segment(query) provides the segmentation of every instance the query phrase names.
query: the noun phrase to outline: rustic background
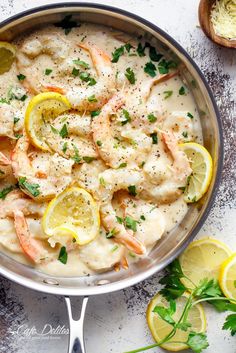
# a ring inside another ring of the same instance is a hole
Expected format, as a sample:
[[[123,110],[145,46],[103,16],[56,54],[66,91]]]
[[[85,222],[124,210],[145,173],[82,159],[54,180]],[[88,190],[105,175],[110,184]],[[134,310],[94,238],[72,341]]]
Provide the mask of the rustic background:
[[[236,251],[236,166],[236,129],[235,125],[236,117],[236,51],[220,48],[212,44],[203,34],[199,27],[197,15],[198,0],[103,0],[104,4],[116,6],[137,14],[153,22],[174,37],[188,52],[201,68],[211,86],[221,113],[224,128],[225,148],[225,155],[223,177],[215,204],[206,222],[198,236],[209,235],[225,241],[229,245]],[[0,353],[66,353],[68,336],[63,334],[47,335],[40,339],[32,330],[36,329],[39,333],[46,325],[46,330],[52,326],[55,330],[58,325],[68,329],[68,322],[63,298],[50,295],[41,294],[12,283],[5,279],[0,277]],[[90,298],[85,325],[85,334],[87,353],[121,353],[130,349],[152,343],[152,339],[145,322],[145,311],[148,301],[158,289],[158,276],[154,276],[148,280],[134,287],[113,294]],[[232,338],[228,333],[221,331],[224,315],[215,313],[207,308],[208,324],[208,330],[210,345],[206,353],[235,353],[236,337]],[[32,7],[55,2],[64,2],[68,1],[24,0],[0,0],[0,20]],[[151,351],[162,352],[160,348]],[[94,4],[102,2],[94,0]]]

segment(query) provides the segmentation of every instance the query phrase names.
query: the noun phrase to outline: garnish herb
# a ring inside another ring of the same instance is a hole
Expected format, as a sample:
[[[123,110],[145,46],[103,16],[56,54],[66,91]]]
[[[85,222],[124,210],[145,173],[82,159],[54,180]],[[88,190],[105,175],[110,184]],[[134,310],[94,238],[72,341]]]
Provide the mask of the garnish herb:
[[[188,138],[188,132],[186,131],[185,130],[182,134],[184,138]]]
[[[117,221],[120,225],[121,224],[123,223],[123,219],[121,217],[117,216],[116,217]]]
[[[158,63],[158,69],[160,74],[165,74],[169,73],[169,69],[174,68],[178,67],[177,66],[177,62],[176,64],[175,62],[170,60],[171,61],[165,61],[167,60],[163,59]]]
[[[135,185],[132,185],[128,186],[128,188],[129,194],[135,197],[137,194],[136,190],[136,186]]]
[[[149,76],[154,77],[156,76],[156,71],[157,69],[155,65],[150,61],[151,62],[146,63],[146,64],[144,68],[144,72],[148,74]]]
[[[179,342],[187,345],[194,353],[200,353],[209,346],[206,334],[195,332],[188,320],[189,313],[192,307],[201,302],[206,302],[214,306],[217,311],[232,311],[233,313],[227,316],[222,329],[231,331],[231,335],[236,335],[236,299],[225,297],[221,290],[217,280],[205,278],[196,285],[183,273],[179,260],[176,260],[168,266],[166,275],[158,282],[164,286],[159,293],[169,301],[169,307],[165,307],[161,305],[156,306],[153,311],[158,316],[172,326],[172,330],[160,342],[125,353],[136,353],[141,352],[160,346],[165,343],[169,342],[176,332],[178,330],[188,331],[188,339],[184,342]],[[182,296],[187,290],[189,294],[181,315],[178,320],[174,319],[174,315],[176,311],[176,299]],[[181,278],[185,278],[191,287],[191,288],[186,287],[181,281]]]
[[[106,185],[105,181],[103,177],[100,177],[99,179],[99,183],[103,186],[105,186]]]
[[[125,51],[125,50],[129,53],[131,48],[132,48],[131,44],[130,43],[126,43],[126,44],[116,49],[115,50],[112,54],[112,63],[117,63],[120,57],[120,56],[124,55]]]
[[[125,168],[127,165],[127,163],[121,163],[118,167],[118,169],[123,168]]]
[[[67,149],[67,142],[64,142],[62,149],[63,153],[66,153]]]
[[[8,100],[5,98],[0,98],[0,104],[5,104],[3,103],[7,104],[10,104],[9,100]]]
[[[94,160],[96,159],[93,157],[88,156],[84,156],[83,159],[85,162],[89,164],[90,163]]]
[[[145,221],[146,219],[144,215],[141,215],[140,218],[141,220]]]
[[[75,66],[72,71],[72,75],[75,77],[77,77],[78,76],[80,71],[78,71],[80,70],[75,68]]]
[[[152,137],[152,142],[153,144],[157,144],[158,142],[158,140],[157,133],[154,133],[150,134],[151,139]]]
[[[111,252],[116,252],[114,251],[118,250],[119,246],[117,245],[115,245],[111,250]]]
[[[125,226],[129,229],[133,230],[135,233],[137,230],[137,224],[138,222],[132,218],[128,216],[126,216],[124,220],[125,224]]]
[[[72,145],[74,149],[75,154],[72,158],[75,162],[75,163],[79,164],[81,161],[82,160],[80,156],[79,157],[79,152],[77,147],[73,144]]]
[[[64,138],[68,137],[68,135],[67,124],[64,124],[61,129],[59,133],[62,138]]]
[[[52,125],[50,124],[51,131],[55,134],[58,134],[58,130]]]
[[[68,255],[66,249],[65,245],[64,247],[63,245],[60,250],[59,257],[58,255],[58,259],[61,263],[65,264],[67,263]]]
[[[97,142],[96,140],[96,144],[99,146],[102,146],[102,142],[99,140]]]
[[[46,71],[44,73],[46,74],[44,75],[48,75],[47,76],[51,74],[53,70],[48,68],[44,70]]]
[[[21,74],[17,75],[17,77],[19,81],[23,81],[26,77],[26,76],[20,73]]]
[[[149,114],[147,117],[150,123],[153,123],[157,121],[157,117],[154,116],[154,114]]]
[[[80,27],[80,23],[79,25],[76,21],[72,20],[72,15],[66,15],[60,22],[53,24],[57,27],[61,27],[60,28],[64,29],[65,35],[67,35],[71,32],[72,28],[76,27]]]
[[[95,85],[97,83],[95,79],[91,77],[89,73],[85,72],[80,72],[79,75],[80,79],[85,82],[88,82],[88,85],[91,86]]]
[[[10,187],[3,188],[0,192],[0,199],[4,200],[6,198],[7,194],[11,192],[14,188],[14,186],[8,186]]]
[[[21,134],[15,133],[14,136],[17,140],[23,136],[23,134]]]
[[[73,62],[74,64],[82,67],[86,69],[89,69],[90,68],[88,64],[86,62],[79,59],[75,60],[73,60]]]
[[[193,119],[195,117],[189,112],[188,111],[187,116],[191,119]]]
[[[179,94],[181,95],[185,95],[186,93],[185,88],[186,87],[182,86],[181,87],[179,90]]]
[[[94,94],[92,95],[89,97],[88,96],[88,101],[91,102],[97,102],[97,100]]]
[[[167,99],[172,96],[173,92],[172,90],[170,90],[162,92],[164,93],[164,99]]]
[[[101,110],[96,110],[98,111],[92,111],[90,115],[91,115],[92,118],[98,116],[101,112]]]
[[[114,237],[117,232],[117,231],[114,227],[111,231],[106,233],[106,237],[107,239],[112,238]]]
[[[134,72],[131,68],[127,68],[126,71],[125,75],[128,80],[131,84],[135,84],[136,80]]]
[[[21,118],[14,117],[14,124],[16,124],[20,119]]]
[[[32,196],[36,197],[41,194],[39,190],[40,186],[39,184],[34,184],[28,183],[26,177],[20,177],[19,180],[19,186],[24,189],[28,191]]]
[[[129,122],[131,122],[131,118],[129,112],[127,110],[123,109],[122,108],[122,112],[125,119],[121,121],[121,124],[124,125],[128,123]]]
[[[149,51],[149,56],[152,61],[156,62],[160,61],[160,59],[164,56],[161,54],[157,53],[155,47],[151,46],[150,46]]]
[[[136,50],[139,56],[139,57],[143,57],[147,55],[145,53],[146,45],[148,43],[143,44],[145,45],[143,47],[141,43],[139,43],[137,48]]]

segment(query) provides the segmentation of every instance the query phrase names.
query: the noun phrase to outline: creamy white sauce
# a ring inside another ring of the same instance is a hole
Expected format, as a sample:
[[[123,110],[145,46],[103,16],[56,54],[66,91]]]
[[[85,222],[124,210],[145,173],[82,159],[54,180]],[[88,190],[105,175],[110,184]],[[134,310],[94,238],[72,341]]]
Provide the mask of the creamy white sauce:
[[[27,85],[16,78],[19,73],[24,73],[31,84],[34,80],[36,89],[40,90],[42,86],[59,86],[66,90],[77,87],[85,89],[87,84],[70,74],[74,67],[79,68],[72,62],[79,59],[90,65],[89,74],[98,81],[99,79],[89,54],[77,45],[81,40],[93,42],[110,56],[113,51],[125,43],[121,41],[128,39],[135,49],[139,40],[105,27],[89,24],[82,24],[81,28],[75,28],[66,36],[63,30],[53,27],[46,27],[38,31],[15,40],[16,50],[20,52],[19,57],[24,63],[22,70],[14,63],[10,71],[0,76],[0,97],[8,99],[12,91],[27,95],[26,101],[11,100],[11,106],[17,110],[20,117],[14,128],[14,132],[21,132],[23,118],[27,104],[33,95],[27,91]],[[139,131],[141,136],[151,132],[152,125],[147,122],[146,110],[156,116],[162,128],[163,122],[168,116],[181,116],[189,120],[187,125],[183,123],[179,124],[176,134],[177,138],[184,141],[193,140],[202,143],[202,136],[200,120],[192,94],[179,76],[174,77],[165,82],[153,85],[146,104],[143,100],[143,92],[151,77],[144,72],[144,65],[149,61],[148,48],[144,57],[138,57],[136,50],[132,48],[129,53],[125,51],[117,63],[112,64],[118,88],[127,88],[125,108],[133,118],[131,131],[128,124],[122,125],[118,122],[123,119],[122,109],[117,112],[119,116],[112,119],[111,124],[114,134],[125,141],[118,142],[118,148],[131,148]],[[103,227],[97,238],[89,244],[81,247],[74,245],[68,251],[68,260],[66,265],[58,261],[59,245],[52,249],[49,244],[41,226],[41,220],[31,217],[26,217],[32,236],[43,243],[50,255],[50,260],[34,265],[40,271],[54,275],[65,276],[80,276],[99,271],[107,271],[122,260],[123,256],[127,256],[128,260],[132,262],[133,254],[122,246],[117,244],[113,239],[107,239]],[[161,236],[179,225],[187,212],[188,207],[181,195],[175,202],[157,205],[153,213],[149,213],[154,203],[147,199],[143,204],[129,210],[134,219],[139,219],[137,238],[145,244],[149,252]],[[96,199],[99,186],[99,175],[107,168],[102,161],[73,166],[72,178],[82,187],[86,188]],[[23,253],[14,229],[13,222],[11,218],[0,220],[0,247],[1,251],[21,262],[32,266],[32,262]],[[70,130],[89,137],[90,116],[85,117],[76,130],[74,112],[70,118],[73,125]],[[34,167],[46,171],[50,165],[50,157],[32,148],[33,153],[38,155],[33,162]],[[152,172],[156,156],[151,156],[146,153],[143,158],[151,162],[144,167],[145,172],[150,178],[151,182],[161,182],[162,175],[158,177]],[[48,49],[41,55],[37,56],[41,49],[38,39],[48,36],[55,39],[52,54]],[[0,136],[0,151],[8,155],[14,146],[14,141]],[[0,189],[12,184],[16,184],[16,180],[8,169],[8,178],[0,179]],[[135,85],[130,85],[124,74],[127,68],[131,68],[134,72],[137,81]],[[171,158],[164,151],[160,160],[164,167]],[[117,209],[117,215],[124,217],[122,209]],[[137,115],[143,110],[145,114],[136,121]],[[180,137],[187,128],[188,138]],[[45,75],[46,68],[52,70],[51,75]],[[172,117],[169,124],[166,119],[166,129],[171,130],[170,126]],[[185,93],[181,95],[179,90],[184,87]],[[192,115],[193,119],[187,118],[188,112]],[[140,221],[141,215],[146,219]],[[159,216],[162,220],[157,224]],[[159,234],[155,233],[158,226]]]

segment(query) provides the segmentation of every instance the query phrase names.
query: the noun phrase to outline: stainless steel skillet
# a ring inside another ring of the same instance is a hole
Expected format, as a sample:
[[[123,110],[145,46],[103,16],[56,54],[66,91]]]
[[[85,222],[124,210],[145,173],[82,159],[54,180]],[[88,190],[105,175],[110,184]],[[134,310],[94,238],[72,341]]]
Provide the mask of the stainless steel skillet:
[[[73,19],[79,22],[88,22],[106,25],[126,32],[136,36],[143,35],[148,40],[153,40],[171,58],[180,62],[181,74],[192,93],[197,104],[201,120],[205,145],[212,155],[214,163],[213,178],[211,185],[207,193],[201,201],[192,205],[182,223],[172,231],[164,236],[148,257],[141,260],[125,271],[116,272],[112,271],[87,277],[76,277],[67,278],[58,276],[54,277],[39,272],[34,269],[18,263],[4,254],[0,252],[0,273],[11,280],[30,288],[40,291],[65,296],[70,322],[70,335],[69,352],[80,353],[86,353],[83,341],[83,322],[88,296],[107,293],[122,289],[135,284],[143,280],[164,268],[184,249],[197,233],[203,224],[213,203],[219,184],[223,158],[223,144],[222,129],[219,114],[212,94],[209,87],[200,70],[181,46],[167,34],[155,25],[135,15],[119,9],[103,5],[80,3],[67,3],[42,6],[19,14],[4,21],[0,25],[0,40],[10,41],[18,35],[41,25],[51,23],[57,23],[69,14],[73,15]],[[81,318],[77,321],[73,320],[69,296],[80,296],[84,297],[81,313]]]

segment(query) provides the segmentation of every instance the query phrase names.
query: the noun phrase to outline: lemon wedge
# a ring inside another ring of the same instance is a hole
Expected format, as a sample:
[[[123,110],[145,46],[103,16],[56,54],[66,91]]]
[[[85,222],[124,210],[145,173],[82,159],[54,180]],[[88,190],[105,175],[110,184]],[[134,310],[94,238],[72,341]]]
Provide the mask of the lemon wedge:
[[[14,62],[16,53],[16,51],[15,47],[11,44],[7,42],[0,42],[0,74],[2,74],[10,70],[13,62]]]
[[[45,127],[48,124],[59,115],[70,109],[71,107],[70,103],[66,97],[58,93],[52,92],[44,92],[46,93],[41,93],[32,98],[27,107],[25,115],[25,126],[26,132],[30,139],[32,144],[42,150],[46,151],[50,151],[45,139],[44,135]]]
[[[186,342],[190,331],[194,331],[199,333],[206,331],[206,320],[205,313],[203,308],[199,303],[190,309],[188,317],[188,322],[192,325],[189,330],[185,331],[178,329],[175,334],[168,342],[161,345],[161,347],[169,351],[178,351],[183,350],[188,348],[187,344],[177,342]],[[172,330],[173,326],[161,319],[159,315],[153,311],[156,305],[160,306],[169,307],[169,303],[162,295],[158,294],[150,301],[148,306],[146,315],[149,328],[155,341],[159,342],[165,338]],[[183,296],[176,299],[176,311],[173,315],[173,319],[177,322],[180,317],[189,295],[184,292]],[[170,343],[174,341],[176,343]]]
[[[197,202],[207,191],[211,181],[212,177],[213,164],[211,156],[204,146],[196,143],[190,142],[188,143],[179,144],[179,148],[186,154],[190,162],[190,165],[192,169],[192,175],[191,175],[187,186],[184,193],[184,198],[187,203]]]
[[[99,210],[97,205],[90,194],[84,189],[74,186],[64,191],[52,200],[47,207],[43,216],[42,225],[45,232],[48,236],[67,234],[71,234],[79,245],[83,245],[92,241],[98,235],[99,231],[100,223]]]
[[[205,238],[192,242],[179,258],[183,273],[196,285],[198,285],[200,281],[205,278],[218,280],[219,276],[220,267],[223,261],[224,261],[231,255],[231,251],[226,244],[218,240],[210,238]],[[180,279],[187,288],[193,288],[193,284],[185,278]]]
[[[222,290],[226,297],[236,299],[236,253],[234,253],[234,254],[224,261],[221,267],[219,279],[220,286]]]

